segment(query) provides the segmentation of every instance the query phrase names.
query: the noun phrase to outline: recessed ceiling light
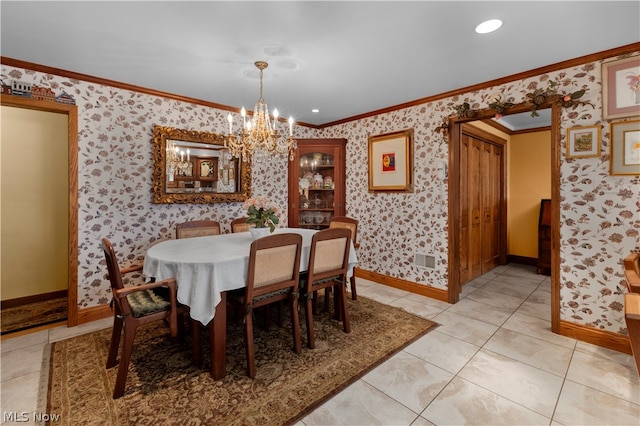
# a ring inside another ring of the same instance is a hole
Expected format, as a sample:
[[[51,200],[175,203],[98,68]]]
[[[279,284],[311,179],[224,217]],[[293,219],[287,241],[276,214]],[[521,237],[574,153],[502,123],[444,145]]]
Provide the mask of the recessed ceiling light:
[[[492,19],[483,22],[476,27],[475,31],[480,34],[484,34],[492,32],[498,29],[502,26],[502,21],[498,19]]]
[[[313,114],[314,113],[318,113],[319,111],[319,109],[312,109]]]

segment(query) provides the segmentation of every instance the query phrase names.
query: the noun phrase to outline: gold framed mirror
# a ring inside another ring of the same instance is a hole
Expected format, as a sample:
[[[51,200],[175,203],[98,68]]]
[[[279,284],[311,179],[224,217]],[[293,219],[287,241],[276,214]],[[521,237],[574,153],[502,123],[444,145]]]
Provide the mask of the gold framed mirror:
[[[153,135],[153,204],[184,203],[199,204],[243,202],[251,196],[251,162],[243,162],[241,158],[233,158],[224,146],[224,136],[214,133],[165,127],[155,125]]]

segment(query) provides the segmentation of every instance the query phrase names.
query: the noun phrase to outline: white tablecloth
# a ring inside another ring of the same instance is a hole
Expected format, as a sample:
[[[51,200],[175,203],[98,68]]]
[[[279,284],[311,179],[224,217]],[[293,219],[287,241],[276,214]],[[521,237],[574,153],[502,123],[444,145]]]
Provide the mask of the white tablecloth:
[[[143,271],[147,278],[153,277],[157,280],[176,278],[178,286],[177,301],[190,307],[190,316],[206,325],[213,319],[216,305],[221,301],[221,292],[245,287],[246,283],[250,246],[253,240],[249,232],[180,239],[164,241],[149,248],[145,256]],[[296,228],[278,228],[274,233],[297,233],[303,236],[303,245],[300,266],[301,271],[307,271],[312,237],[316,230]],[[352,243],[349,258],[349,277],[353,272],[353,268],[357,263],[357,257]]]

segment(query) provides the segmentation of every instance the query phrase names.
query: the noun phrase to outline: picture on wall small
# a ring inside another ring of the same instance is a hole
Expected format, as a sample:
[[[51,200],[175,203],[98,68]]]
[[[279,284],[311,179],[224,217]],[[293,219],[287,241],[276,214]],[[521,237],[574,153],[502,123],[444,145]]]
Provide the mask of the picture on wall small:
[[[640,56],[633,56],[635,57],[621,59],[603,63],[602,68],[603,113],[603,119],[610,119],[635,116],[640,115]]]
[[[611,175],[640,175],[640,120],[628,121],[616,122],[611,124],[611,141],[610,172]]]
[[[568,129],[567,133],[566,156],[569,158],[575,158],[596,157],[600,156],[600,138],[601,140],[600,125],[588,126],[575,127]]]
[[[413,129],[373,136],[368,139],[368,158],[369,192],[412,192],[413,188]]]

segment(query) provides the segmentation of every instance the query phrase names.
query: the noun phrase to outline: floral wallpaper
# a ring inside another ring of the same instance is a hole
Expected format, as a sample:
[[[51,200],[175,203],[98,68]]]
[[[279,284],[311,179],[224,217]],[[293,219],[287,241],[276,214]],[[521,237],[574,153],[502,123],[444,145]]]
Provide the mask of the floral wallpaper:
[[[562,110],[561,210],[561,319],[618,333],[626,333],[623,314],[623,279],[621,259],[632,250],[640,247],[640,176],[610,176],[608,172],[610,145],[609,122],[601,120],[601,62],[593,62],[528,79],[386,113],[318,130],[296,127],[295,137],[338,137],[347,139],[347,214],[359,220],[359,266],[363,269],[446,290],[448,268],[447,215],[448,195],[446,181],[437,177],[437,165],[448,158],[448,143],[433,130],[452,112],[451,107],[467,101],[473,109],[487,108],[491,95],[498,93],[519,103],[532,90],[547,87],[549,80],[558,81],[560,91],[571,92],[587,88],[582,100],[592,103]],[[151,149],[152,129],[155,124],[202,131],[224,132],[227,127],[225,111],[125,90],[2,65],[2,81],[14,79],[69,93],[75,97],[79,115],[79,260],[78,306],[82,308],[107,303],[110,299],[109,283],[104,279],[103,256],[99,248],[99,239],[105,235],[112,240],[117,251],[133,259],[143,255],[149,245],[173,237],[176,223],[198,218],[210,218],[220,221],[226,233],[231,219],[244,214],[241,204],[189,205],[155,205],[151,203]],[[409,129],[414,128],[414,191],[410,193],[368,193],[367,152],[368,136]],[[253,194],[267,196],[280,205],[287,206],[287,159],[281,158],[277,164],[253,165]],[[602,152],[599,158],[564,158],[566,130],[572,126],[600,125],[602,129]],[[416,252],[436,256],[435,269],[416,267],[413,260]],[[282,226],[286,226],[286,212],[281,213]]]

